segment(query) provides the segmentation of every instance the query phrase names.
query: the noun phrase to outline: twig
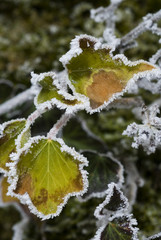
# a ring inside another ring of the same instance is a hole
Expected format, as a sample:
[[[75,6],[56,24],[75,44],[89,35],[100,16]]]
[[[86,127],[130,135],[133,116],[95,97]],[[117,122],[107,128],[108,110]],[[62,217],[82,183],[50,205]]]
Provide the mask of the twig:
[[[0,116],[8,112],[21,105],[28,100],[33,99],[33,97],[34,97],[36,93],[36,89],[35,87],[31,87],[31,88],[26,90],[12,98],[5,102],[0,105]]]
[[[121,98],[116,100],[112,103],[111,104],[110,108],[123,109],[129,109],[133,107],[138,107],[142,106],[144,102],[143,101],[141,98],[142,97],[128,97],[126,98]]]
[[[117,47],[117,49],[119,49],[123,48],[128,45],[141,35],[143,33],[148,30],[149,30],[149,27],[153,25],[153,23],[159,20],[160,18],[161,20],[161,10],[160,10],[154,14],[148,14],[143,18],[143,22],[142,22],[136,27],[131,31],[123,37],[122,38],[120,42]]]
[[[47,135],[47,138],[50,139],[51,139],[57,135],[60,129],[61,131],[62,127],[64,127],[68,121],[73,115],[72,114],[68,114],[64,113],[60,119],[55,123],[57,124],[54,124],[53,128],[51,128]]]

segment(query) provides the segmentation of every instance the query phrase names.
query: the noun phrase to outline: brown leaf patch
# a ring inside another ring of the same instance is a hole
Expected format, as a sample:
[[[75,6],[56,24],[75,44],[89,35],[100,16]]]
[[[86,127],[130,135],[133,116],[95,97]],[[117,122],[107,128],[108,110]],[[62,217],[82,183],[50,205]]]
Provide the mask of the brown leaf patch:
[[[106,101],[108,101],[111,96],[115,93],[120,92],[123,90],[123,84],[122,84],[120,79],[118,79],[117,75],[112,71],[107,72],[103,70],[100,70],[99,72],[93,75],[93,83],[89,86],[87,88],[87,94],[91,101],[91,107],[94,108],[95,108],[101,105]]]
[[[21,175],[17,183],[17,186],[15,190],[13,191],[16,193],[22,195],[26,193],[26,192],[31,193],[32,191],[32,186],[31,181],[32,183],[32,179],[30,175],[31,174],[25,173],[27,174],[23,174],[22,177]]]

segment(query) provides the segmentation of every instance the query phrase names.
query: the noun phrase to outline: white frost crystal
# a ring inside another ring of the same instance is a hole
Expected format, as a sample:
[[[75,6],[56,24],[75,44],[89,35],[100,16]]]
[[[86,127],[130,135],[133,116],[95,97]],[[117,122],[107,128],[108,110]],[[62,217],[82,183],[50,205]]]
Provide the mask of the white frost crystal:
[[[155,105],[146,110],[144,115],[145,117],[143,120],[143,124],[136,124],[135,122],[129,125],[125,131],[124,130],[123,135],[126,135],[130,137],[133,137],[134,141],[132,144],[132,147],[137,148],[141,145],[148,154],[154,153],[157,147],[160,146],[161,146],[161,118],[160,118],[156,116],[159,112],[159,109],[157,105]]]

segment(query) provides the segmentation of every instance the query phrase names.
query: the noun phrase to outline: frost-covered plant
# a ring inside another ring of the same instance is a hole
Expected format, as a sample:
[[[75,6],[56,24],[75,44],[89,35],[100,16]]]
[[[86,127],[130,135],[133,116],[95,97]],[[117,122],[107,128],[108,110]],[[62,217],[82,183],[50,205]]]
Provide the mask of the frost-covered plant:
[[[105,152],[100,152],[95,149],[85,149],[78,151],[67,145],[63,139],[63,128],[71,118],[75,117],[79,111],[83,110],[89,115],[103,111],[109,111],[113,108],[122,108],[135,107],[133,112],[143,120],[143,124],[131,123],[123,134],[135,138],[132,147],[137,148],[142,145],[147,154],[154,152],[161,144],[161,119],[156,116],[159,112],[160,101],[146,108],[142,108],[143,101],[138,101],[124,95],[138,92],[141,87],[147,89],[154,93],[160,93],[161,70],[159,62],[160,50],[152,56],[149,62],[143,60],[131,61],[126,58],[124,51],[135,46],[135,41],[144,31],[150,31],[160,37],[161,31],[156,22],[161,18],[161,10],[154,14],[148,14],[138,26],[122,38],[118,38],[115,33],[116,10],[122,0],[111,0],[111,4],[106,8],[102,7],[91,11],[91,18],[98,22],[105,22],[105,28],[102,38],[97,38],[86,34],[75,37],[71,42],[71,49],[59,59],[65,69],[61,72],[47,72],[39,74],[31,72],[31,88],[1,105],[0,110],[1,115],[16,107],[34,96],[34,104],[36,109],[27,119],[21,118],[3,123],[0,127],[0,170],[3,175],[1,182],[1,202],[9,204],[13,201],[20,209],[20,204],[27,205],[31,213],[43,220],[58,216],[70,197],[75,196],[81,201],[87,201],[92,198],[106,198],[97,208],[94,214],[98,221],[98,229],[93,239],[100,240],[138,239],[138,233],[137,222],[132,215],[131,211],[135,196],[131,199],[125,196],[130,174],[124,179],[124,167],[105,146]],[[32,136],[31,127],[39,117],[55,107],[65,112],[45,136]],[[24,212],[21,222],[14,227],[15,233],[13,239],[22,239],[23,229],[29,221]],[[104,145],[100,138],[90,131],[84,121],[76,117],[79,123],[89,138],[95,139],[97,144]],[[159,239],[161,234],[158,234],[148,239]],[[143,112],[139,114],[138,107]]]

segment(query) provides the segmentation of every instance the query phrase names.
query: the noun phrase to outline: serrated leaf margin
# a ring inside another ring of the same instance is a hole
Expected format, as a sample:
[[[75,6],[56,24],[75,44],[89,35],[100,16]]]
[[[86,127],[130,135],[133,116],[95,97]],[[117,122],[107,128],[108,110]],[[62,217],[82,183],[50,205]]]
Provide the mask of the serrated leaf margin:
[[[37,109],[42,111],[44,108],[48,108],[49,110],[53,108],[53,106],[55,106],[59,109],[64,110],[66,110],[67,113],[73,113],[79,110],[83,110],[86,103],[82,101],[82,103],[76,104],[73,106],[68,105],[62,102],[55,98],[53,98],[43,103],[38,103],[38,97],[41,90],[41,87],[38,88],[40,89],[37,93],[34,99],[34,105],[35,105]],[[59,81],[55,72],[46,72],[38,74],[36,74],[32,72],[31,74],[32,78],[31,79],[31,83],[34,85],[36,85],[47,76],[51,77],[53,80],[53,86],[55,85],[58,90],[58,94],[62,95],[66,100],[79,100],[75,95],[73,96],[66,91],[65,88],[63,90],[62,87],[59,83]]]
[[[27,151],[33,143],[35,143],[40,140],[43,139],[47,140],[49,138],[41,136],[43,137],[35,137],[31,138],[29,142],[22,148],[16,153],[12,154],[11,155],[11,160],[14,161],[8,164],[8,165],[10,169],[8,176],[8,181],[10,185],[8,189],[8,194],[11,196],[17,197],[20,201],[22,204],[26,204],[32,213],[43,220],[44,220],[58,216],[61,212],[63,208],[66,204],[69,198],[73,196],[77,197],[82,195],[87,191],[88,187],[88,180],[87,175],[88,175],[87,171],[83,169],[86,166],[88,166],[88,162],[86,158],[82,155],[75,151],[74,148],[71,148],[66,145],[62,139],[58,138],[54,138],[51,140],[57,141],[61,146],[61,151],[69,154],[75,158],[73,159],[76,159],[80,161],[79,167],[79,171],[80,171],[82,176],[84,188],[82,191],[78,192],[70,193],[65,196],[64,199],[63,203],[58,206],[57,211],[56,213],[52,214],[45,215],[38,211],[36,207],[33,204],[28,193],[21,195],[14,193],[18,179],[18,177],[16,171],[16,164],[18,163],[19,159],[20,156],[23,151]]]
[[[131,218],[134,216],[131,214],[122,214],[118,213],[120,214],[115,214],[107,220],[108,219],[104,219],[103,223],[102,221],[102,226],[97,230],[95,235],[93,239],[91,240],[101,240],[101,235],[104,230],[108,224],[108,223],[112,221],[116,218],[125,217],[127,217],[130,223],[129,225],[133,233],[132,239],[130,240],[138,240],[137,234],[139,229],[137,227],[133,227],[137,225],[137,223],[136,219]]]
[[[109,152],[105,154],[96,152],[97,151],[91,150],[84,150],[80,152],[82,153],[86,151],[87,151],[98,154],[104,157],[108,157],[112,159],[110,160],[116,163],[120,166],[120,170],[118,174],[119,180],[117,184],[117,185],[121,187],[124,182],[124,170],[123,166],[118,160],[113,157],[111,153],[109,153]],[[104,191],[100,193],[93,193],[88,196],[89,197],[84,198],[80,197],[78,198],[80,202],[85,202],[93,198],[101,198],[105,197],[108,193],[108,185],[110,184],[107,184],[107,189]],[[114,182],[113,184],[115,184]]]
[[[145,77],[148,79],[152,79],[150,78],[154,77],[161,72],[158,66],[143,60],[139,60],[132,62],[126,58],[126,56],[122,54],[113,55],[113,51],[115,50],[112,45],[102,44],[100,40],[92,36],[85,34],[81,34],[83,35],[76,36],[71,42],[71,49],[59,59],[62,63],[67,72],[67,69],[66,64],[74,57],[78,56],[84,51],[80,48],[79,43],[79,41],[84,38],[89,39],[89,40],[94,42],[94,50],[103,49],[105,49],[110,50],[109,54],[113,60],[120,59],[121,59],[124,64],[128,66],[135,66],[141,63],[146,63],[154,67],[155,67],[155,69],[149,70],[135,74],[134,75],[128,82],[126,86],[121,92],[113,94],[111,98],[107,101],[105,101],[102,105],[95,109],[91,109],[89,98],[83,94],[77,93],[74,87],[71,83],[69,79],[69,77],[67,81],[68,86],[72,89],[74,96],[79,100],[84,102],[85,104],[84,108],[87,112],[91,114],[102,111],[105,108],[110,108],[110,102],[111,104],[114,100],[118,99],[124,95],[124,93],[128,92],[132,87],[138,80],[139,78],[143,78]]]
[[[106,192],[107,195],[104,201],[96,207],[94,214],[95,217],[100,220],[104,218],[105,216],[100,214],[100,213],[103,209],[110,201],[110,198],[114,195],[112,195],[114,187],[118,190],[122,199],[124,200],[125,204],[125,208],[123,209],[117,210],[117,213],[127,212],[128,210],[129,204],[127,199],[123,194],[118,185],[119,184],[111,183],[109,185],[108,183],[108,188]]]
[[[4,136],[3,135],[4,131],[8,124],[11,124],[18,121],[24,121],[27,119],[23,118],[19,118],[5,122],[4,123],[0,125],[0,138]],[[2,173],[6,176],[8,176],[8,171],[7,171],[0,167],[0,173]],[[15,148],[16,146],[16,138],[15,140]],[[18,139],[18,137],[21,133],[17,136]]]

